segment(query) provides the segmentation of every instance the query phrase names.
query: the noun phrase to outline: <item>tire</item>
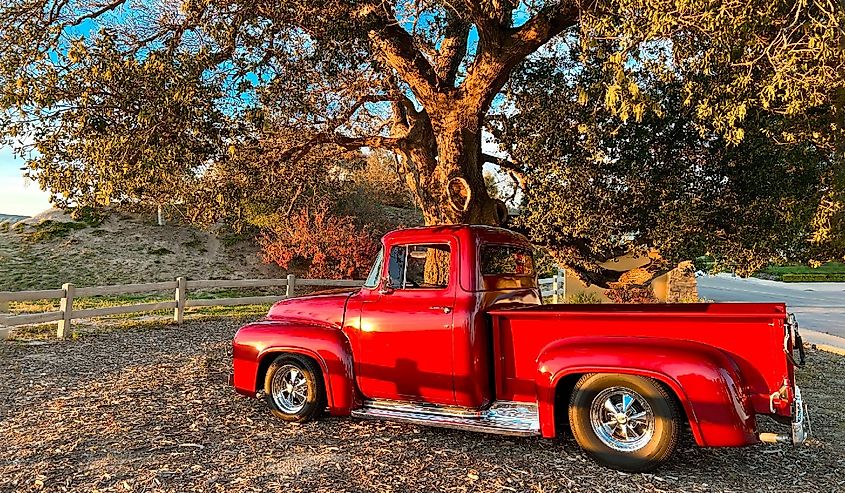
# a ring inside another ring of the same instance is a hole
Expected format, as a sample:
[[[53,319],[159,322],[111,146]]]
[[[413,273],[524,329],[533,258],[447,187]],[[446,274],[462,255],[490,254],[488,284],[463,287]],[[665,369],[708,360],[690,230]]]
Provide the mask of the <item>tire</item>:
[[[264,384],[265,400],[270,408],[273,415],[284,421],[303,423],[314,419],[326,408],[326,393],[321,371],[313,360],[296,354],[281,354],[273,361],[266,371]]]
[[[655,469],[669,458],[676,448],[680,433],[681,417],[675,400],[661,384],[653,379],[631,375],[613,374],[589,374],[583,376],[577,383],[571,395],[568,412],[571,430],[579,446],[598,463],[616,470],[628,472],[647,472]]]

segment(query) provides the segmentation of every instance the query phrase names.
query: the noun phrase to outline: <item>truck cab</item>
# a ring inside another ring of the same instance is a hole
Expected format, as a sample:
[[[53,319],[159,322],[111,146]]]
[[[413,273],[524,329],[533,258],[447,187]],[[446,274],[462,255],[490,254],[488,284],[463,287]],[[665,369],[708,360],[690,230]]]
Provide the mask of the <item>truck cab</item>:
[[[531,246],[519,235],[495,228],[479,227],[444,227],[404,230],[391,233],[385,237],[383,250],[362,289],[349,298],[344,331],[352,344],[358,388],[368,398],[418,401],[427,403],[481,408],[494,399],[489,376],[491,361],[489,332],[484,313],[486,308],[497,303],[541,304],[541,300],[534,269]]]
[[[794,379],[792,352],[797,333],[782,304],[596,305],[543,305],[530,243],[518,233],[495,227],[457,225],[402,229],[387,234],[367,279],[359,289],[327,292],[282,300],[273,306],[265,319],[240,328],[233,342],[233,385],[239,393],[250,396],[263,395],[274,415],[289,422],[314,419],[326,409],[331,415],[384,419],[492,433],[553,438],[568,430],[592,457],[610,467],[630,471],[651,470],[670,457],[685,422],[701,446],[737,446],[769,441],[801,442],[805,439],[804,405]],[[758,432],[755,415],[768,414],[793,423],[791,436]]]

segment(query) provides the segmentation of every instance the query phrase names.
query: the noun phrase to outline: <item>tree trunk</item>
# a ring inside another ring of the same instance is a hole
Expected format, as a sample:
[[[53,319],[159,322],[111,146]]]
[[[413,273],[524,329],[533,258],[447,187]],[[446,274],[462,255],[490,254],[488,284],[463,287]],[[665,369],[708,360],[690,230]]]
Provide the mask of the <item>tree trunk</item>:
[[[501,225],[507,220],[507,209],[504,203],[489,196],[483,177],[483,164],[481,144],[481,128],[482,116],[454,109],[444,115],[430,118],[423,110],[411,127],[409,145],[399,151],[408,162],[406,169],[406,181],[422,211],[426,225],[449,224],[474,224]]]

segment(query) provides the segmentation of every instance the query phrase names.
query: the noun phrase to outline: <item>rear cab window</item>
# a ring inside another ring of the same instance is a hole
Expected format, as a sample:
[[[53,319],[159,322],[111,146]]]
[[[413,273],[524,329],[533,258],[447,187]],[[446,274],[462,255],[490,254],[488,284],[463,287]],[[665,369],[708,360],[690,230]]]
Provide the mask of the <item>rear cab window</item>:
[[[532,250],[526,246],[499,244],[483,244],[480,250],[479,272],[482,289],[491,290],[532,288],[536,286],[536,275]]]

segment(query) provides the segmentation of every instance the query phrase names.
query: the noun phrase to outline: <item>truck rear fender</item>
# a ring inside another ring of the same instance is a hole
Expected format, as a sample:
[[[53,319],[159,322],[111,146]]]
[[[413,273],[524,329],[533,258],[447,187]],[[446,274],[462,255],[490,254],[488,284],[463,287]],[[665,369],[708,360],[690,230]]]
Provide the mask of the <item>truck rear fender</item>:
[[[355,389],[351,346],[347,337],[339,328],[333,325],[294,320],[265,320],[246,325],[239,330],[233,342],[234,386],[236,391],[247,396],[255,396],[258,391],[263,389],[264,372],[277,355],[283,353],[301,354],[314,360],[321,368],[326,389],[329,410],[332,415],[348,415],[356,402],[357,394]]]
[[[558,385],[568,376],[590,373],[615,373],[637,375],[655,379],[670,389],[678,399],[686,415],[696,442],[702,446],[739,446],[757,443],[755,420],[750,401],[743,389],[742,379],[735,361],[719,349],[699,343],[681,340],[624,336],[620,337],[587,337],[571,338],[548,345],[539,354],[536,381],[542,436],[555,437],[555,396]],[[567,399],[561,405],[569,405]]]

